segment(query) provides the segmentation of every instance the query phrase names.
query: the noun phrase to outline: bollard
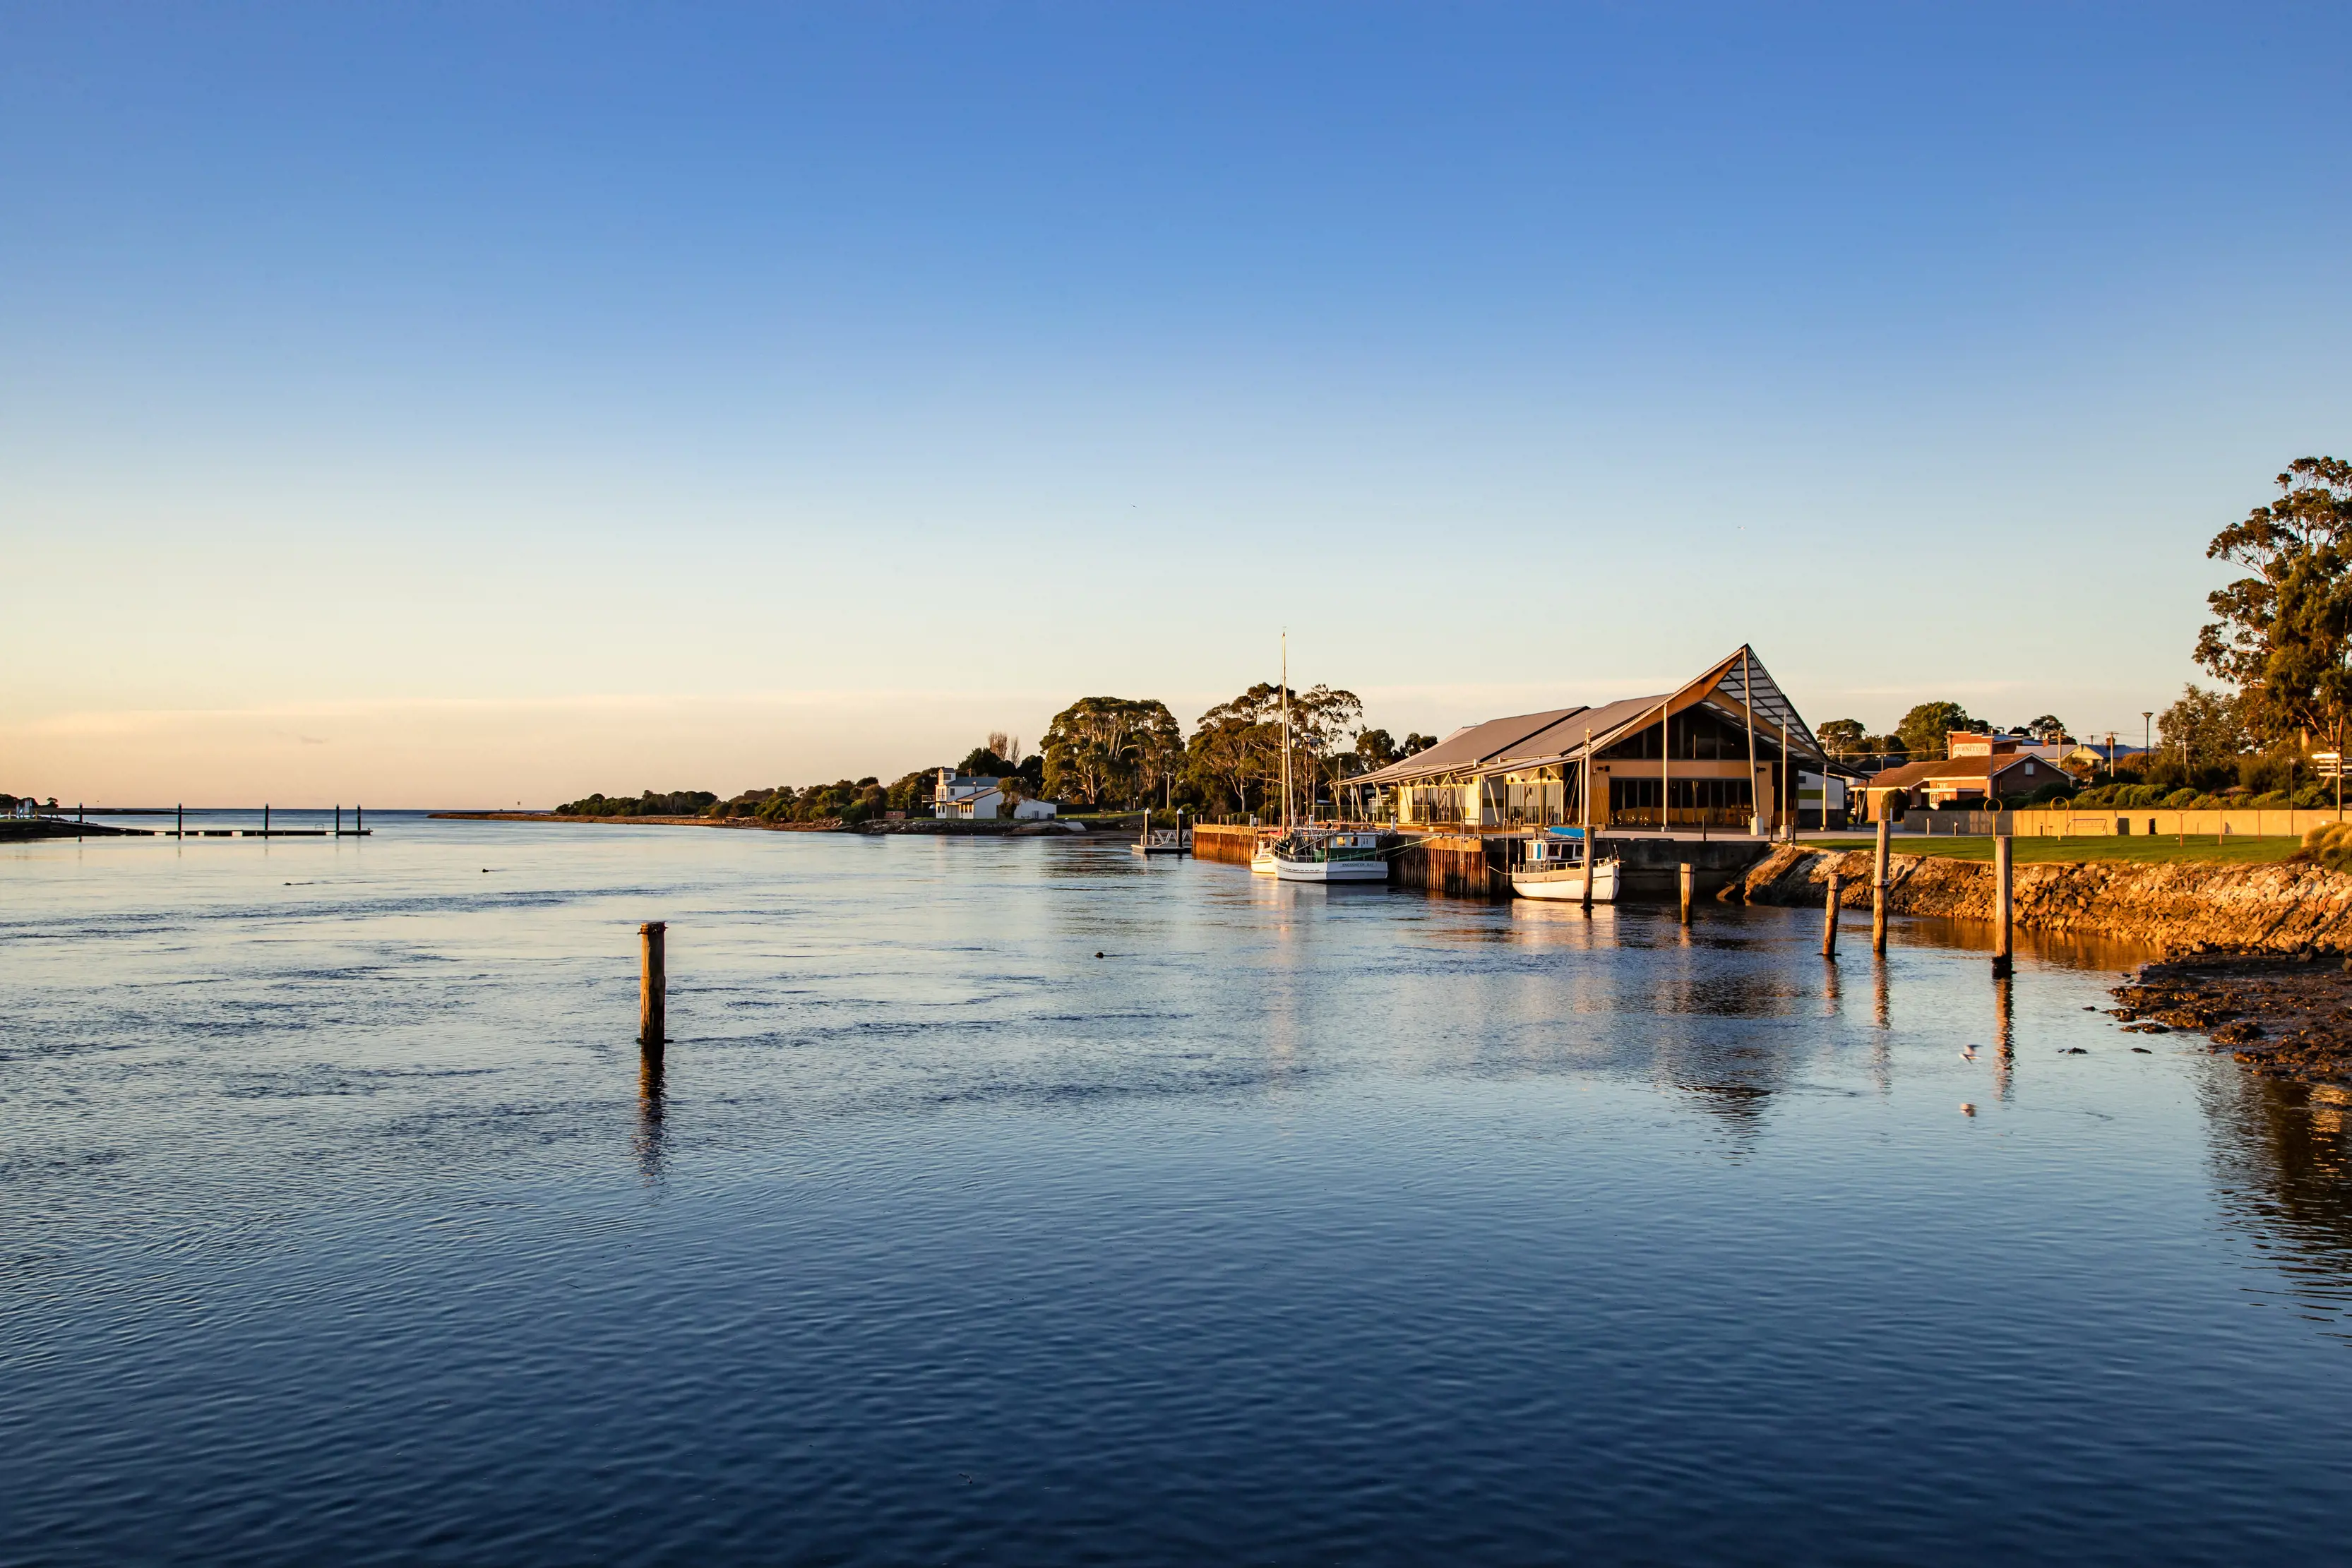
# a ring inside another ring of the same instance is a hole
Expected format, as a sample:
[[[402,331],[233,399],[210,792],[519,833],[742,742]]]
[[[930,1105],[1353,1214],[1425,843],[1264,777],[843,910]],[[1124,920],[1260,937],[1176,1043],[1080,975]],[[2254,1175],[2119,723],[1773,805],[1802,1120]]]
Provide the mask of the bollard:
[[[643,1050],[658,1052],[665,1043],[666,970],[665,939],[666,922],[651,922],[641,925],[641,1010],[639,1041]]]
[[[1691,923],[1695,877],[1693,865],[1689,862],[1681,862],[1679,868],[1680,923],[1686,925]]]
[[[1997,977],[2008,977],[2012,967],[2012,838],[2006,833],[1995,837],[1994,849],[1995,872],[1994,911],[1996,928],[1992,973]]]
[[[1822,956],[1827,959],[1835,958],[1842,895],[1842,874],[1837,869],[1829,872],[1822,952]]]

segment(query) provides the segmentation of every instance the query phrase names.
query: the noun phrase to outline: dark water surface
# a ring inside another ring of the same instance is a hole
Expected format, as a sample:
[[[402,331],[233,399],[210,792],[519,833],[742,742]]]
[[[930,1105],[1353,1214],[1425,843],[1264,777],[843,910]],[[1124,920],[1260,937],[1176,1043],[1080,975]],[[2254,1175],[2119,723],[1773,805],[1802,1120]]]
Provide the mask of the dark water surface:
[[[2100,1014],[2119,954],[2029,954],[2004,1001],[1964,932],[1912,930],[1883,967],[1854,936],[1834,973],[1816,955],[1818,914],[1707,910],[1688,936],[1657,910],[1564,911],[1274,885],[1231,866],[1136,862],[1116,845],[433,823],[384,814],[369,841],[84,841],[0,849],[0,1560],[37,1563],[1527,1563],[1550,1561],[2318,1561],[2341,1552],[2352,1442],[2352,1221],[2338,1105],[2252,1080],[2179,1037],[2126,1037]],[[641,1084],[634,1030],[635,924],[671,921],[672,1035],[665,1082]]]

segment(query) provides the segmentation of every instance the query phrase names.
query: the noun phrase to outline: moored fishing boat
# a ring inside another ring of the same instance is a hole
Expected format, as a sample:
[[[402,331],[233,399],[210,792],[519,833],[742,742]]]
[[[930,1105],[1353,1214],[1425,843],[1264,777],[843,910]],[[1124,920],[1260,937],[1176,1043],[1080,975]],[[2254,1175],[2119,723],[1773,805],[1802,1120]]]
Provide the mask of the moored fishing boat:
[[[1584,902],[1588,874],[1591,880],[1591,901],[1613,904],[1618,890],[1619,862],[1615,856],[1593,863],[1591,853],[1592,842],[1581,827],[1555,827],[1547,829],[1529,842],[1528,857],[1511,868],[1510,880],[1515,895],[1526,898]]]
[[[1333,831],[1294,833],[1276,841],[1271,847],[1276,878],[1286,881],[1329,883],[1387,883],[1390,875],[1389,861],[1381,851],[1378,833],[1368,831]]]

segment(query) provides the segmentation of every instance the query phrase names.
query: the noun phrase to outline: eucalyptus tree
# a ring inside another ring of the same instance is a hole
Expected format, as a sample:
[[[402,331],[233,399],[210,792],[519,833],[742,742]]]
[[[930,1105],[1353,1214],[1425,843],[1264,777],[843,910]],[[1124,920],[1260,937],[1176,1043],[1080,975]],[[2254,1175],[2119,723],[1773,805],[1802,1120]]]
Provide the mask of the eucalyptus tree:
[[[2325,735],[2340,758],[2352,706],[2352,464],[2327,456],[2298,458],[2275,478],[2280,497],[2214,536],[2206,553],[2250,572],[2208,596],[2215,619],[2201,629],[2194,653],[2200,666],[2238,687],[2240,715],[2260,735],[2283,738],[2291,733]],[[2343,805],[2340,776],[2336,806]]]
[[[1092,696],[1080,699],[1056,715],[1040,746],[1045,758],[1044,782],[1049,793],[1091,805],[1128,804],[1156,792],[1171,773],[1182,751],[1181,729],[1164,704],[1155,699]]]

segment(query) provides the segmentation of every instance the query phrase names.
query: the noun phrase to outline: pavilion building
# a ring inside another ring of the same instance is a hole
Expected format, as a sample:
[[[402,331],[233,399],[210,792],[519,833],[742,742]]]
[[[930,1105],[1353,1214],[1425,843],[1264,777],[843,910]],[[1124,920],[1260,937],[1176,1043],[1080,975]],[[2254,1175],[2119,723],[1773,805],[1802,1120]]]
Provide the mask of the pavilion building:
[[[1346,781],[1364,815],[1410,830],[1521,832],[1545,825],[1586,823],[1612,831],[1727,831],[1762,835],[1801,825],[1812,827],[1851,768],[1833,761],[1752,650],[1745,645],[1673,691],[1491,720],[1459,729],[1431,748]],[[1810,796],[1814,821],[1799,821],[1800,796]]]

